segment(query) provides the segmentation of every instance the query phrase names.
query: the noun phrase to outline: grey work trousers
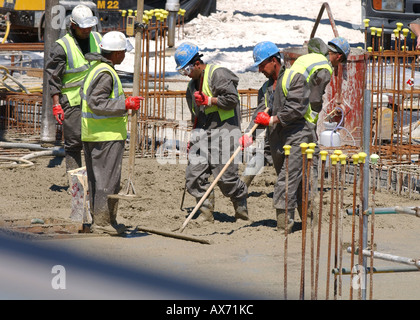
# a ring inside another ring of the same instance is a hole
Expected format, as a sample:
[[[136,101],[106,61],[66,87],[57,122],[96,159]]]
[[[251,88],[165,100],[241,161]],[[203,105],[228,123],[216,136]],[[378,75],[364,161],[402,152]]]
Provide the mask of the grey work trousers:
[[[223,169],[230,157],[234,152],[236,148],[234,143],[228,143],[231,141],[221,141],[219,148],[209,147],[206,150],[200,149],[201,161],[197,161],[197,158],[190,154],[189,157],[189,161],[186,170],[186,187],[189,194],[196,198],[201,198],[212,184],[208,180],[211,174],[216,178]],[[223,195],[230,198],[234,202],[246,197],[248,192],[246,184],[239,178],[238,169],[238,164],[233,161],[228,167],[217,183]],[[229,154],[223,155],[223,150],[229,145]],[[193,143],[190,151],[194,150]],[[221,147],[224,143],[225,147]]]
[[[118,199],[108,199],[108,195],[113,194],[117,194],[120,190],[122,164],[122,160],[124,151],[124,140],[121,141],[89,142],[83,142],[83,146],[85,157],[88,181],[90,206],[92,215],[93,223],[101,226],[105,226],[111,224],[116,224],[116,220]]]
[[[83,147],[81,139],[81,106],[76,106],[72,107],[67,104],[63,107],[64,115],[63,127],[64,143],[64,147],[66,154],[66,171],[82,167],[82,162],[81,155]]]

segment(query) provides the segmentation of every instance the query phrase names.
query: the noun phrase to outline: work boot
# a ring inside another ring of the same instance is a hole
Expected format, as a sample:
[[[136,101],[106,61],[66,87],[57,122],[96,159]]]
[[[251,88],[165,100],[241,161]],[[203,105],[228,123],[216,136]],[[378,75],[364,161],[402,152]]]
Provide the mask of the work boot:
[[[242,180],[247,186],[248,189],[249,187],[250,186],[252,182],[255,177],[255,175],[246,175],[242,177]]]
[[[232,199],[232,201],[234,206],[235,214],[235,218],[236,220],[240,219],[245,220],[249,220],[247,205],[247,198],[246,196],[241,199],[233,201]]]
[[[98,225],[94,223],[90,226],[91,233],[98,234],[107,234],[113,236],[115,236],[123,234],[126,230],[126,228],[124,224],[116,224],[102,225]]]
[[[81,152],[79,151],[66,151],[65,153],[66,171],[68,171],[76,169],[82,167],[82,163]]]
[[[285,216],[286,210],[284,209],[276,209],[277,230],[277,231],[286,230],[285,221]],[[293,219],[290,218],[290,212],[294,210],[295,209],[288,209],[288,213],[289,219],[288,217],[287,232],[290,233],[291,233],[294,223]]]
[[[200,221],[204,222],[208,221],[213,223],[214,222],[214,218],[213,214],[215,201],[214,192],[213,190],[209,195],[204,201],[200,207],[200,212],[201,212],[199,217]],[[196,198],[197,203],[202,199],[200,198]]]

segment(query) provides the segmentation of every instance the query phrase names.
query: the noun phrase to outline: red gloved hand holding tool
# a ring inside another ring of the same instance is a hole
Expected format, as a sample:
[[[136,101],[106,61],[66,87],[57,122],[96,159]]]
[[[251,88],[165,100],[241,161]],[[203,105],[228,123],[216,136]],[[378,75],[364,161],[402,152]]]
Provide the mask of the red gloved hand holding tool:
[[[126,97],[125,104],[126,110],[132,109],[133,110],[138,110],[140,106],[140,101],[143,100],[144,100],[144,98],[140,96],[132,96],[127,98]]]
[[[57,122],[61,125],[64,120],[64,112],[60,104],[57,104],[53,106],[53,114],[55,117]]]
[[[211,104],[211,97],[209,97],[203,93],[198,91],[197,90],[194,94],[195,100],[197,105],[199,106],[203,105],[206,106],[210,106]]]
[[[273,117],[271,117],[268,113],[264,112],[259,112],[257,115],[257,116],[254,121],[256,124],[260,124],[265,126],[269,126],[273,125]]]
[[[245,147],[246,148],[253,144],[253,139],[252,137],[247,135],[243,135],[240,139],[239,137],[239,141],[241,148],[242,146],[242,151]]]

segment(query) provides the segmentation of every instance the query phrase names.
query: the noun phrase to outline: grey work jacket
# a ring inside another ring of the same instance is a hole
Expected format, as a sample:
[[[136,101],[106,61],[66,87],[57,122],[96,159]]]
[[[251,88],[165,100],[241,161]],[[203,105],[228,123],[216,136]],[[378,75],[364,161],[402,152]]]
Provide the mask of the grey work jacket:
[[[279,118],[280,122],[269,128],[269,135],[270,145],[281,149],[285,144],[292,145],[299,145],[303,142],[307,143],[316,141],[315,125],[305,120],[304,116],[307,110],[309,104],[310,88],[303,75],[297,73],[292,80],[286,97],[282,89],[282,83],[285,70],[283,65],[278,75],[277,86],[273,96],[272,115]]]
[[[90,86],[87,92],[87,102],[90,108],[96,115],[111,116],[121,116],[126,113],[125,100],[121,99],[109,99],[110,95],[113,89],[113,79],[111,75],[107,72],[101,72],[93,81]],[[100,54],[96,53],[89,53],[85,56],[88,61],[101,61],[113,66],[112,62],[104,57]],[[80,90],[81,94],[82,94],[84,86],[82,86]]]
[[[192,116],[191,120],[194,123],[196,115],[198,117],[196,129],[202,129],[208,132],[214,128],[231,130],[240,128],[241,119],[240,108],[240,103],[237,88],[239,79],[233,72],[228,69],[220,66],[219,68],[215,69],[211,77],[210,86],[213,96],[218,98],[217,107],[227,110],[234,109],[235,111],[235,116],[224,121],[221,121],[218,112],[210,113],[206,115],[204,111],[205,106],[200,106],[198,114],[194,115],[193,111],[194,92],[198,90],[198,81],[195,82],[195,86],[190,85],[186,92],[186,100]]]

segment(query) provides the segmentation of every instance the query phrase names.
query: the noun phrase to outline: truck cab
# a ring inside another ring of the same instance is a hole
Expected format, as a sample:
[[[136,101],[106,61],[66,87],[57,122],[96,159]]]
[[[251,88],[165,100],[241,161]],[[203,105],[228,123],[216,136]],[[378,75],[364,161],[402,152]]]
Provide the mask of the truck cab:
[[[397,28],[396,22],[404,23],[402,28],[409,28],[409,23],[420,17],[420,1],[410,0],[362,0],[362,6],[361,10],[362,20],[362,31],[364,31],[364,25],[363,23],[364,19],[369,19],[368,35],[367,46],[369,47],[371,42],[370,29],[372,27],[379,28],[383,28],[384,32],[384,38],[383,46],[385,50],[393,47],[392,34],[393,36],[393,30]],[[407,41],[411,42],[410,37],[407,37]]]

